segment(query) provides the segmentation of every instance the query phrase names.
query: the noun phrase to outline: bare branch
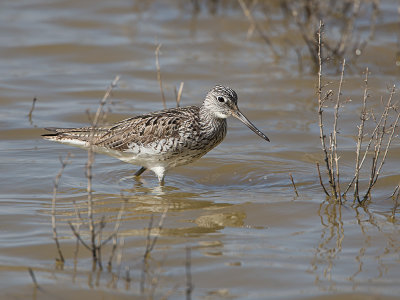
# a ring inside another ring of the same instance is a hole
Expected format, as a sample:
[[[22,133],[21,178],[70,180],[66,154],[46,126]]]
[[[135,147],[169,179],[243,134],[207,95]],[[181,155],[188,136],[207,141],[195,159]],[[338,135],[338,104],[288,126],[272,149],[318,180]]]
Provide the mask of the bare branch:
[[[387,142],[383,156],[381,159],[379,166],[377,166],[381,148],[383,137],[386,133],[385,128],[390,102],[395,91],[395,86],[393,86],[389,99],[387,106],[385,108],[385,112],[384,123],[380,137],[378,141],[377,149],[374,157],[372,166],[370,179],[367,191],[364,196],[364,201],[370,193],[371,189],[376,183],[380,174],[382,168],[384,164],[392,141],[394,136],[395,130],[398,124],[400,116],[400,113],[398,113],[394,122],[391,127],[391,131]]]
[[[31,125],[33,124],[32,118],[32,114],[34,110],[37,99],[35,96],[33,99],[31,108],[28,114],[28,118]]]
[[[341,93],[343,81],[345,66],[345,58],[343,61],[341,74],[340,79],[335,107],[334,114],[334,122],[333,129],[332,142],[333,150],[332,148],[334,163],[335,161],[334,168],[336,171],[336,183],[338,200],[341,201],[340,180],[339,159],[337,151],[337,146],[338,120],[339,116],[340,100]]]
[[[322,187],[325,193],[329,198],[330,196],[330,195],[327,191],[323,183],[320,171],[319,164],[320,163],[316,163],[318,173],[320,184]]]
[[[80,234],[81,233],[78,233],[72,223],[69,220],[68,224],[69,224],[72,231],[75,236],[81,243],[84,247],[90,251],[92,250],[90,246],[83,240]]]
[[[361,160],[359,164],[359,169],[361,169],[368,154],[375,136],[380,128],[384,118],[384,114],[382,114],[379,120],[379,121],[376,122],[376,125],[370,136],[371,136],[365,148],[364,153]],[[348,191],[353,184],[356,178],[357,172],[357,168],[355,168],[356,172],[352,179],[348,185],[343,195],[346,195]],[[373,116],[373,114],[370,115]]]

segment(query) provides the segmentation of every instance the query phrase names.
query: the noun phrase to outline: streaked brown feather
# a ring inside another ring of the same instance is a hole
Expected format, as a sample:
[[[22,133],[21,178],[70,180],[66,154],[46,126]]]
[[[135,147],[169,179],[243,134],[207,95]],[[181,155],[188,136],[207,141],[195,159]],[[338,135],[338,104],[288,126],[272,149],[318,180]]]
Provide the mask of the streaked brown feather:
[[[165,110],[145,115],[135,117],[123,120],[115,124],[101,135],[97,136],[94,141],[94,145],[105,147],[116,150],[123,151],[127,150],[132,142],[133,143],[145,146],[163,139],[173,138],[177,139],[181,133],[188,130],[187,123],[195,123],[197,128],[200,128],[199,112],[199,108],[195,106],[185,107],[186,108]]]

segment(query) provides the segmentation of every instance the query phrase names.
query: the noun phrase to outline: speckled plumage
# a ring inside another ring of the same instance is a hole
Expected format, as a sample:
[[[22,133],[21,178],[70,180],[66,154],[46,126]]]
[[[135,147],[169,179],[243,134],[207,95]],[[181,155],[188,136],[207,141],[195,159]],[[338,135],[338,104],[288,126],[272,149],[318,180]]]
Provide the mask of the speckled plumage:
[[[227,127],[226,118],[231,115],[239,119],[260,136],[269,142],[267,137],[251,124],[240,112],[237,106],[237,95],[232,89],[217,85],[208,92],[201,107],[193,106],[169,109],[129,118],[109,126],[90,128],[45,128],[53,133],[43,135],[44,138],[50,140],[85,148],[89,147],[89,140],[92,139],[93,151],[115,157],[125,162],[143,166],[135,175],[140,175],[144,170],[149,169],[156,173],[162,185],[166,171],[175,167],[193,162],[201,157],[220,143],[226,135]]]

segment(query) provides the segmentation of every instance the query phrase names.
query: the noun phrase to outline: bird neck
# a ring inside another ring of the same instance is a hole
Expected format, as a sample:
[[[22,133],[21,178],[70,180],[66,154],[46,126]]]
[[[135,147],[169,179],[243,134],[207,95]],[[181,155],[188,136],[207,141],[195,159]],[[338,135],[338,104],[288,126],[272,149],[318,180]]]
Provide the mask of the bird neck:
[[[227,121],[226,123],[226,118],[222,118],[218,117],[208,108],[203,104],[200,108],[199,114],[200,124],[204,131],[205,130],[211,132],[221,130],[226,131],[226,127]]]

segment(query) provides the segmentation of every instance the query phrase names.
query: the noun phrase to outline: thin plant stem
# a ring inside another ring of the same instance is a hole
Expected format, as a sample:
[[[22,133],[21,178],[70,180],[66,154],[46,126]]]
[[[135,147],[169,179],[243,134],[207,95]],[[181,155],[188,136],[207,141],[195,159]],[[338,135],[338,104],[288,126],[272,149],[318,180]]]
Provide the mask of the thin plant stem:
[[[337,194],[339,202],[341,202],[340,180],[339,159],[337,151],[337,143],[338,123],[339,113],[340,103],[340,99],[343,81],[345,66],[345,59],[343,59],[342,68],[339,85],[336,103],[335,106],[334,115],[333,136],[332,134],[333,157],[335,164],[336,176],[336,180]]]
[[[36,289],[40,289],[40,287],[38,283],[34,272],[32,268],[30,268],[29,266],[28,271],[31,277],[33,284]]]
[[[322,53],[321,55],[322,47],[322,33],[323,25],[322,21],[320,21],[318,30],[317,34],[318,48],[318,86],[317,90],[318,98],[318,117],[319,122],[320,134],[321,147],[324,153],[324,160],[326,165],[329,181],[331,188],[331,192],[333,197],[337,198],[337,195],[333,171],[332,171],[327,148],[326,141],[326,137],[324,132],[323,111],[323,107],[325,100],[329,98],[332,92],[328,92],[323,98],[322,95]]]
[[[183,90],[184,82],[181,82],[180,85],[178,92],[175,87],[176,100],[177,106],[178,107],[180,107],[180,103]]]
[[[317,162],[316,164],[319,178],[320,184],[322,187],[325,193],[329,198],[330,196],[330,195],[326,189],[323,183],[320,170],[319,163]]]
[[[366,104],[368,96],[368,68],[366,68],[365,77],[365,81],[364,79],[365,85],[363,99],[362,109],[361,114],[361,122],[358,128],[357,144],[356,149],[356,159],[355,174],[354,195],[355,199],[359,200],[359,177],[361,165],[360,164],[360,152],[362,145],[364,134],[364,130],[365,122],[367,118]]]
[[[33,124],[32,119],[32,115],[35,107],[36,101],[37,103],[37,99],[35,96],[33,99],[31,108],[28,114],[28,118],[31,125]]]
[[[292,173],[289,173],[289,176],[291,180],[292,185],[294,189],[294,191],[297,197],[299,196],[295,183],[293,178]]]
[[[378,122],[376,124],[374,129],[371,134],[371,137],[368,142],[365,148],[364,153],[359,163],[359,169],[361,169],[363,165],[371,147],[373,140],[374,142],[374,137],[377,133],[380,128],[382,123],[384,119],[384,115],[386,114],[382,113],[380,118]],[[353,185],[356,179],[357,173],[357,168],[354,169],[356,170],[355,174],[352,179],[349,183],[343,195],[346,195],[351,186]],[[390,102],[391,98],[390,100],[389,98],[389,104]],[[388,105],[384,106],[387,107],[387,106]]]
[[[398,202],[400,195],[400,184],[398,185],[397,185],[392,195],[391,195],[393,202],[392,213],[391,217],[391,221],[394,222],[396,217],[396,212],[399,205],[399,202]],[[396,195],[397,192],[397,197]]]
[[[400,116],[400,113],[398,113],[396,118],[392,126],[391,132],[387,142],[383,156],[381,159],[379,166],[377,168],[377,164],[378,158],[380,154],[380,145],[378,151],[374,160],[374,166],[373,170],[372,170],[367,192],[365,193],[363,201],[365,201],[365,200],[370,193],[371,190],[376,183],[380,174],[382,168],[385,162],[391,143],[393,139],[395,130],[398,124]],[[381,145],[382,141],[381,139],[378,144]],[[383,129],[383,133],[385,131],[384,127]]]
[[[81,243],[85,248],[91,251],[92,250],[90,246],[83,240],[80,234],[75,228],[71,222],[69,220],[68,224],[69,224],[72,231],[75,236]]]

